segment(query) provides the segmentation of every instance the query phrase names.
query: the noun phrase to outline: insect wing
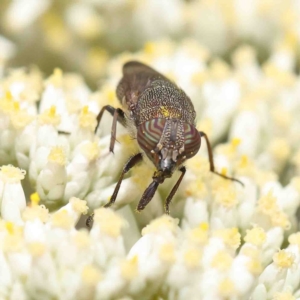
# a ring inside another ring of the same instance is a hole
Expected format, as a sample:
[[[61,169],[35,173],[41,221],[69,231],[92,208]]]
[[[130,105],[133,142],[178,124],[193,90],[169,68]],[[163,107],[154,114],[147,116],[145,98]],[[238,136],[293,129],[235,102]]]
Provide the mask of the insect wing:
[[[135,104],[137,101],[140,94],[143,93],[146,88],[150,85],[152,81],[159,79],[163,79],[169,82],[169,80],[164,76],[150,67],[142,63],[134,61],[131,61],[126,63],[123,67],[123,77],[120,82],[117,88],[117,93],[118,99],[122,102],[124,101],[124,97],[127,104]]]

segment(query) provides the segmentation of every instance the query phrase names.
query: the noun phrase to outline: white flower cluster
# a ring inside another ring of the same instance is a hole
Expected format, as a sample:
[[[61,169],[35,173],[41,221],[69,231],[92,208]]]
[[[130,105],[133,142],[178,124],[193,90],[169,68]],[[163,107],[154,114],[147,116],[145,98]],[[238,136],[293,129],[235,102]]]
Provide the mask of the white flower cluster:
[[[246,2],[241,0],[162,0],[117,0],[113,1],[105,0],[83,0],[73,1],[39,0],[12,0],[0,2],[0,31],[5,32],[7,38],[14,40],[18,49],[17,57],[23,61],[28,61],[28,57],[33,61],[48,67],[49,61],[59,57],[61,64],[70,66],[82,72],[91,79],[95,81],[102,75],[109,57],[113,53],[129,50],[138,50],[145,42],[165,38],[172,38],[180,41],[189,35],[209,47],[214,53],[224,54],[246,41],[256,46],[264,53],[276,48],[278,44],[288,41],[293,43],[295,49],[300,45],[300,31],[299,27],[300,9],[299,1],[295,0],[250,0]]]
[[[106,79],[96,92],[91,91],[78,74],[64,74],[59,68],[46,80],[36,68],[10,70],[0,81],[0,223],[0,299],[175,299],[234,299],[300,299],[300,237],[297,211],[300,206],[300,155],[299,144],[300,78],[292,72],[297,58],[291,44],[282,44],[262,67],[258,63],[253,48],[246,46],[237,49],[232,58],[232,67],[214,56],[209,59],[210,53],[192,40],[186,40],[178,47],[168,41],[146,44],[143,50],[134,54],[122,54],[108,62]],[[243,186],[210,173],[205,142],[197,155],[187,162],[187,172],[171,206],[171,217],[163,215],[163,201],[178,177],[177,173],[160,187],[152,200],[141,214],[134,213],[134,208],[151,179],[154,170],[144,164],[138,166],[124,179],[114,207],[118,213],[100,207],[108,202],[125,161],[138,151],[136,143],[119,125],[114,154],[108,153],[112,118],[106,114],[95,136],[96,115],[104,104],[120,107],[114,93],[116,85],[121,76],[122,64],[131,58],[147,63],[168,76],[187,92],[195,105],[198,129],[204,131],[214,143],[228,138],[228,143],[219,144],[214,151],[216,169],[223,174],[233,175],[243,182]],[[81,214],[87,214],[88,209],[96,209],[93,228],[88,232],[79,221]]]

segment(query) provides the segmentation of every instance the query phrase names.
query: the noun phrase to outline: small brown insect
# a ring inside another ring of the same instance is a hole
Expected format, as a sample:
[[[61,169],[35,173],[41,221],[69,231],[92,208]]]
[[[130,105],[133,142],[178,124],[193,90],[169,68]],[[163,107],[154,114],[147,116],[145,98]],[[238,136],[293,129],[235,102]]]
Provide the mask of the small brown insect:
[[[110,151],[113,152],[116,135],[116,125],[118,120],[123,126],[131,128],[140,147],[141,151],[131,157],[125,165],[114,191],[109,202],[104,207],[110,207],[115,201],[124,176],[129,170],[142,160],[144,154],[153,162],[157,170],[153,176],[153,181],[145,191],[137,207],[137,211],[142,211],[151,200],[155,193],[159,184],[163,183],[166,178],[170,178],[176,169],[182,173],[171,191],[165,202],[165,212],[169,215],[169,208],[171,201],[179,186],[187,169],[183,165],[186,160],[194,156],[199,150],[201,143],[201,137],[204,137],[207,145],[210,167],[210,171],[224,178],[242,183],[238,180],[234,178],[226,176],[215,171],[211,146],[207,136],[204,132],[198,132],[195,126],[195,120],[196,114],[192,102],[184,92],[168,79],[150,67],[137,61],[129,61],[123,67],[123,76],[118,85],[116,90],[117,96],[123,107],[123,110],[119,108],[116,109],[109,105],[103,107],[97,117],[98,122],[95,131],[96,132],[105,110],[109,112],[113,117],[110,146]],[[92,225],[92,215],[87,221],[87,225]]]

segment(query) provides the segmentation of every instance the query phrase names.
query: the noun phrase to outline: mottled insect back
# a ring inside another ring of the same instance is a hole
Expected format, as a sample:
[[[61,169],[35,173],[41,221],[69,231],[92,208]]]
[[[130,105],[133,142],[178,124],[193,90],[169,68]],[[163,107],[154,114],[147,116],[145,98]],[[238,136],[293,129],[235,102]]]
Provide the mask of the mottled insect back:
[[[195,120],[196,114],[192,102],[183,91],[165,77],[149,67],[138,62],[130,62],[124,65],[123,70],[124,75],[119,84],[117,90],[117,96],[126,109],[126,115],[129,119],[129,122],[133,122],[137,129],[137,140],[139,145],[143,151],[155,165],[158,171],[164,172],[165,176],[161,176],[161,182],[166,177],[170,177],[175,169],[181,165],[185,159],[191,157],[196,154],[200,147],[200,135],[195,128]]]
[[[167,78],[150,67],[139,62],[133,61],[129,61],[123,67],[123,76],[117,87],[117,96],[124,109],[116,109],[108,105],[102,108],[97,118],[98,122],[97,129],[105,109],[113,115],[112,132],[110,147],[110,151],[113,151],[116,134],[116,125],[117,121],[127,127],[132,128],[138,143],[141,151],[130,158],[124,167],[122,173],[111,198],[106,207],[111,206],[115,201],[122,181],[125,174],[135,165],[140,162],[145,154],[152,161],[156,168],[156,171],[153,176],[153,181],[145,191],[138,205],[137,210],[140,211],[150,202],[159,184],[164,182],[165,178],[170,178],[177,169],[181,171],[181,175],[166,200],[165,205],[165,211],[169,214],[169,205],[180,184],[185,173],[186,169],[183,165],[186,160],[192,158],[199,150],[201,143],[201,137],[204,137],[208,148],[210,166],[210,170],[218,175],[227,179],[239,181],[235,179],[215,172],[211,147],[207,135],[203,132],[199,132],[195,126],[195,122],[196,114],[192,103],[188,96],[183,91]]]

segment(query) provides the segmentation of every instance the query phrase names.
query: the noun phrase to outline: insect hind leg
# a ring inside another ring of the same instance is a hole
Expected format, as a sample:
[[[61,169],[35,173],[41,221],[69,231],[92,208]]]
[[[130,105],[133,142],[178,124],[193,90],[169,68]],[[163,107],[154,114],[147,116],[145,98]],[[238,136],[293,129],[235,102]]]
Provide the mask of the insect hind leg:
[[[107,105],[103,107],[102,108],[97,116],[97,124],[95,128],[95,133],[96,133],[98,129],[103,116],[104,112],[107,111],[113,116],[113,121],[111,131],[111,135],[110,146],[109,148],[110,152],[113,152],[116,138],[116,136],[117,122],[121,123],[124,127],[126,124],[125,114],[123,110],[119,108],[115,108],[109,105]]]
[[[215,170],[213,155],[212,149],[208,138],[205,132],[199,131],[200,136],[205,138],[206,143],[208,152],[210,168],[210,171],[215,174],[225,179],[237,182],[243,186],[245,185],[239,180],[233,177],[230,177],[220,173],[216,171]]]

